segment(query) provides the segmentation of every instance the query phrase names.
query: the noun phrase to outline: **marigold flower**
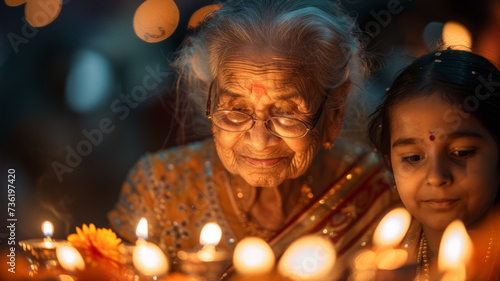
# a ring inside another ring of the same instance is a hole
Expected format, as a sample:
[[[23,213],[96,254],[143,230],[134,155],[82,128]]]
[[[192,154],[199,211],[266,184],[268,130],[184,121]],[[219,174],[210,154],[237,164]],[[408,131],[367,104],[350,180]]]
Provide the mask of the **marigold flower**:
[[[76,227],[76,234],[70,234],[67,239],[76,248],[77,248],[84,257],[86,263],[92,266],[95,266],[102,262],[108,262],[117,268],[123,263],[119,249],[120,244],[122,240],[116,236],[116,235],[111,229],[101,228],[96,228],[92,222],[89,226],[83,224],[82,228]]]

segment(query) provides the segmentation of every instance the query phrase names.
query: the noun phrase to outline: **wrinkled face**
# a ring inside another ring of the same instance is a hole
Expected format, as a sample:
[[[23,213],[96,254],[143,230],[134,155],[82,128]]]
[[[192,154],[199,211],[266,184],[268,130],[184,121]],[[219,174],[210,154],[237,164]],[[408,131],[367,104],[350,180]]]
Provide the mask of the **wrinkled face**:
[[[478,221],[493,204],[499,187],[498,146],[493,137],[475,117],[460,111],[451,104],[442,100],[437,94],[417,98],[400,103],[394,109],[391,116],[391,162],[396,182],[397,189],[403,202],[410,212],[427,228],[439,231],[443,231],[449,223],[456,219],[461,219],[467,227]]]
[[[217,79],[213,91],[212,112],[216,110],[236,110],[245,112],[259,120],[266,120],[274,116],[281,116],[299,119],[311,125],[315,115],[320,108],[323,97],[322,93],[307,93],[319,96],[311,102],[306,102],[300,92],[298,84],[302,82],[300,78],[290,79],[290,71],[297,71],[264,61],[249,56],[245,59],[226,63],[223,69],[224,77]],[[229,132],[212,125],[212,129],[218,154],[225,168],[232,174],[239,175],[251,186],[276,187],[285,180],[298,177],[306,171],[318,150],[321,138],[324,116],[324,112],[316,127],[300,139],[287,139],[278,137],[269,132],[262,121],[257,121],[253,128],[246,132]]]

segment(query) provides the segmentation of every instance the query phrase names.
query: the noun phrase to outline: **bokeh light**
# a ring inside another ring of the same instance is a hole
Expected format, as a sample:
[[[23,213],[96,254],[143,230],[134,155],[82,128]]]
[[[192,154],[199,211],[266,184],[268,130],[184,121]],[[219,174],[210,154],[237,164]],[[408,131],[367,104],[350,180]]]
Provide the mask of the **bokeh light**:
[[[136,35],[143,40],[150,43],[159,42],[169,37],[176,29],[178,25],[180,16],[179,9],[173,0],[147,0],[139,6],[135,13],[133,20],[133,25]]]
[[[194,29],[200,25],[207,15],[208,14],[221,8],[221,5],[217,4],[212,4],[203,7],[199,9],[194,13],[192,15],[189,20],[188,25],[188,29]]]
[[[464,50],[470,50],[472,43],[472,38],[471,34],[467,28],[462,24],[458,22],[450,21],[446,22],[443,28],[443,40],[445,47],[451,46],[453,49]]]
[[[27,0],[5,0],[5,3],[9,6],[13,7],[21,5],[27,2]]]
[[[47,25],[54,21],[58,16],[62,8],[63,0],[31,0],[26,2],[25,9],[25,16],[27,21],[34,27],[42,27]]]
[[[84,49],[80,51],[76,54],[67,78],[65,90],[65,95],[67,106],[74,111],[80,113],[91,111],[102,105],[111,94],[113,82],[113,75],[112,68],[107,58],[100,54],[93,51]]]

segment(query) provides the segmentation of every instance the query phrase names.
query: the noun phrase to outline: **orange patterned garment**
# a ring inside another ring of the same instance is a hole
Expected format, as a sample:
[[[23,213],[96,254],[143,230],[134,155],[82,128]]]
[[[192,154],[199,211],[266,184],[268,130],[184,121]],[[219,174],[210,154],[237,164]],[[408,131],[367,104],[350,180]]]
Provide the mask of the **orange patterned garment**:
[[[142,157],[131,171],[122,188],[121,194],[114,210],[108,214],[113,229],[126,240],[135,241],[135,229],[141,217],[146,217],[149,223],[149,240],[155,242],[164,250],[174,256],[177,251],[195,249],[199,244],[199,235],[203,226],[209,222],[216,222],[221,226],[223,237],[219,245],[223,249],[233,250],[237,242],[247,236],[259,236],[269,241],[278,257],[288,245],[301,235],[317,232],[330,238],[337,250],[339,266],[342,266],[342,256],[349,257],[371,234],[377,221],[394,201],[394,194],[386,183],[382,166],[375,154],[362,149],[337,144],[333,150],[321,152],[322,163],[331,169],[330,177],[335,179],[326,190],[314,190],[314,198],[285,203],[294,206],[284,228],[279,231],[268,231],[255,224],[249,224],[238,202],[239,193],[234,191],[230,183],[230,176],[220,162],[212,139],[207,140],[169,149]]]

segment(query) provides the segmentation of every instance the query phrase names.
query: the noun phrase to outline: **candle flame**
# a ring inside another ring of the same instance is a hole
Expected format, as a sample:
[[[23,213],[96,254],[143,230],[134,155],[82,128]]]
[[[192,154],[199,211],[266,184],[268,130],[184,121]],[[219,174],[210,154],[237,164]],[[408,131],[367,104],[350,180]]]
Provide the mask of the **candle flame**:
[[[411,220],[411,216],[408,211],[404,208],[396,208],[385,215],[377,227],[374,234],[373,241],[374,245],[381,247],[393,247],[398,245],[402,240],[406,234],[410,225]]]
[[[56,255],[58,260],[60,264],[65,270],[70,271],[74,271],[78,270],[83,271],[85,268],[85,264],[83,259],[81,255],[74,247],[70,246],[66,246],[62,245],[64,246],[58,246],[56,250]]]
[[[472,256],[473,245],[464,225],[460,220],[455,220],[447,227],[443,234],[439,250],[438,265],[440,271],[456,271],[465,266]]]
[[[256,237],[247,237],[242,240],[236,245],[233,256],[233,264],[235,268],[240,274],[247,275],[260,275],[268,273],[274,268],[275,262],[275,256],[271,248],[267,242],[260,238]]]
[[[222,235],[222,231],[219,225],[215,223],[211,222],[213,223],[207,223],[202,229],[200,236],[200,244],[205,245],[210,245],[215,246],[220,242]]]
[[[336,253],[330,240],[325,237],[313,235],[309,235],[303,237],[292,243],[284,253],[278,264],[278,269],[281,274],[290,279],[295,280],[309,280],[307,281],[325,280],[331,274],[336,258]]]
[[[42,230],[45,237],[52,237],[54,228],[52,223],[49,221],[44,221],[42,224]]]
[[[147,240],[148,238],[148,223],[145,217],[142,217],[137,226],[136,231],[136,236],[138,239],[143,238],[141,239]]]
[[[146,276],[160,276],[166,274],[169,268],[168,262],[166,257],[159,247],[154,244],[149,242],[145,242],[145,243],[135,247],[133,253],[133,263],[136,269],[141,273]]]

